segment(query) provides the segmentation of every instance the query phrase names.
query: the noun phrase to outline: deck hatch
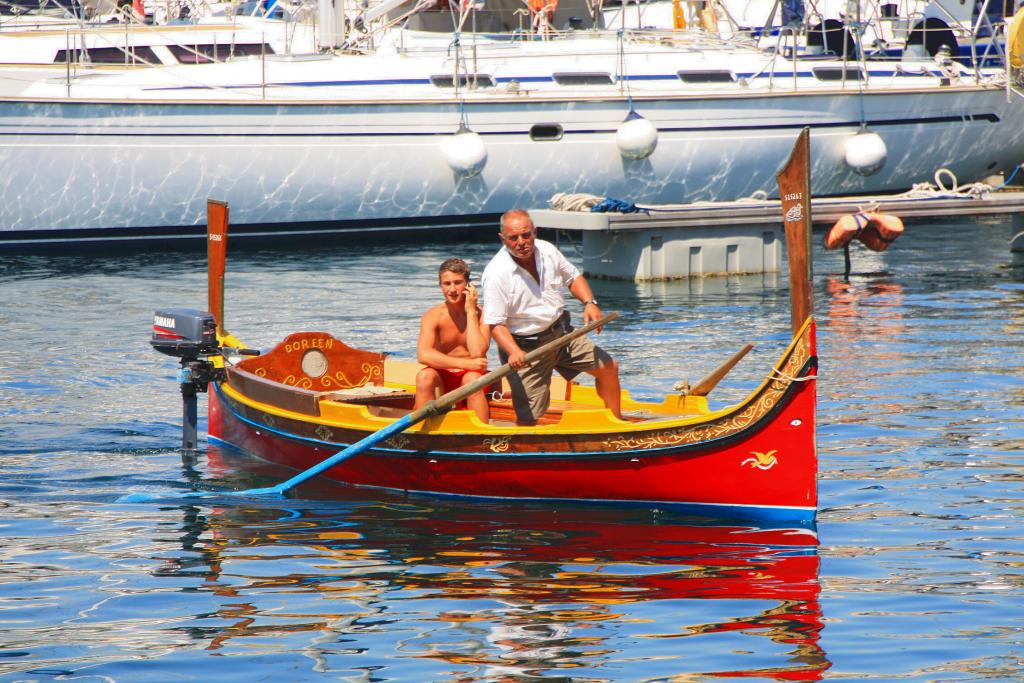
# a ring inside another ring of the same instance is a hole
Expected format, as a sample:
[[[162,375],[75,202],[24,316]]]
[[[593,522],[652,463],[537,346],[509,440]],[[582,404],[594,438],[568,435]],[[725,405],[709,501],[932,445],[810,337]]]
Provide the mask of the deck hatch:
[[[495,86],[494,78],[488,74],[459,74],[458,83],[460,87],[490,88]],[[451,88],[455,86],[456,79],[452,74],[445,75],[434,75],[430,77],[431,82],[434,86],[444,88]]]
[[[723,70],[681,70],[676,73],[683,83],[696,83],[700,84],[715,83],[730,83],[734,81],[735,77],[731,71]]]
[[[611,85],[613,82],[611,75],[606,72],[556,72],[551,75],[558,85]]]
[[[862,70],[858,67],[839,67],[824,66],[820,67],[814,67],[812,70],[816,79],[823,81],[839,81],[846,80],[851,81],[864,80],[864,75]]]

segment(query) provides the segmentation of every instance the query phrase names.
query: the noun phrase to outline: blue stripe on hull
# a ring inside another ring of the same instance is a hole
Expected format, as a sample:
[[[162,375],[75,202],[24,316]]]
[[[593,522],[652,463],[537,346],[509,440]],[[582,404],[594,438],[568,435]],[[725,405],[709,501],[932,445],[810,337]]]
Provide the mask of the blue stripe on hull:
[[[367,132],[340,133],[336,132],[291,132],[269,131],[264,132],[219,130],[210,132],[55,131],[46,130],[32,131],[0,131],[0,136],[43,137],[104,138],[110,137],[139,138],[311,138],[321,139],[354,138],[437,138],[443,135],[435,131]],[[785,130],[799,130],[808,126],[813,129],[859,128],[862,124],[857,120],[838,121],[726,125],[692,126],[667,126],[659,128],[659,133],[717,133],[733,131]],[[892,119],[875,119],[866,121],[865,126],[876,128],[891,126],[900,126],[979,122],[998,123],[1002,120],[996,113],[987,113]],[[563,135],[600,135],[615,134],[616,128],[565,128]],[[527,135],[527,130],[481,130],[478,134],[484,137]]]

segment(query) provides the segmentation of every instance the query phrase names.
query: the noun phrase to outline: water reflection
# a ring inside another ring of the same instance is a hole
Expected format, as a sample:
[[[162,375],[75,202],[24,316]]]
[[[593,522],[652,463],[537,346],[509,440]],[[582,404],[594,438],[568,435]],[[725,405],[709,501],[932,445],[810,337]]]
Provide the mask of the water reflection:
[[[185,557],[164,563],[158,574],[203,576],[203,590],[221,598],[216,613],[198,616],[185,630],[206,648],[228,654],[266,647],[298,649],[314,660],[318,671],[352,671],[354,657],[382,639],[393,640],[396,658],[414,658],[455,681],[510,681],[555,673],[586,677],[623,661],[640,662],[651,677],[697,674],[731,677],[758,676],[780,680],[818,680],[830,664],[820,644],[823,623],[819,601],[817,538],[813,530],[743,527],[640,510],[514,505],[449,504],[430,499],[347,498],[341,502],[318,503],[329,491],[306,488],[296,508],[259,504],[205,508],[184,506],[181,545]],[[207,471],[230,477],[239,456],[211,447]],[[262,476],[277,478],[279,470],[268,466]],[[302,640],[274,645],[278,638]],[[665,639],[677,639],[678,644],[667,648]]]
[[[866,339],[895,338],[901,335],[905,329],[903,288],[899,283],[882,277],[866,279],[858,277],[851,282],[835,276],[829,276],[824,284],[828,295],[825,327],[839,337],[833,341],[842,344],[852,344]]]
[[[829,276],[825,281],[824,310],[819,313],[822,323],[823,366],[827,370],[840,366],[857,371],[858,390],[875,395],[875,409],[881,412],[901,412],[905,408],[883,400],[889,372],[906,365],[905,346],[898,342],[905,336],[906,328],[903,288],[899,283],[891,280],[884,274],[864,276],[846,280],[837,276]],[[826,382],[818,386],[830,398],[840,400],[839,392],[849,392],[848,387]],[[841,410],[836,422],[860,421],[862,416]],[[881,373],[874,369],[885,369]]]

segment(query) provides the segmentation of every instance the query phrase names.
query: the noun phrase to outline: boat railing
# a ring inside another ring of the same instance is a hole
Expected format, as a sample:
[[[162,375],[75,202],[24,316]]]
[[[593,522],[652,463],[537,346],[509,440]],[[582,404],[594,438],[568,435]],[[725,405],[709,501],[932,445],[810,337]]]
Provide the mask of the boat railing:
[[[984,0],[978,11],[978,17],[970,33],[971,43],[970,42],[971,62],[974,67],[976,82],[981,80],[981,66],[987,62],[990,54],[994,51],[1003,64],[1009,64],[1002,42],[997,37],[1003,34],[992,22],[988,10],[991,0]],[[986,42],[984,51],[979,60],[978,51],[978,39],[983,28],[987,30],[988,41]],[[1001,28],[1005,28],[1005,21],[999,23]]]
[[[16,30],[23,30],[27,28],[38,28],[49,27],[66,23],[68,15],[75,16],[67,10],[53,8],[49,7],[31,10],[25,6],[11,3],[5,3],[8,7],[9,14],[0,13],[0,31],[9,29]],[[35,24],[28,23],[33,17],[37,20]]]
[[[815,59],[806,50],[809,27],[814,17],[808,16],[801,22],[779,28],[772,45],[759,48],[753,40],[719,37],[702,30],[682,31],[622,30],[615,32],[619,37],[619,52],[616,56],[615,82],[624,88],[629,86],[628,56],[641,52],[644,44],[670,45],[681,50],[719,47],[737,50],[747,48],[763,52],[766,56],[750,74],[745,74],[740,82],[752,83],[767,73],[766,85],[769,91],[781,88],[796,90],[807,87],[807,78],[801,79],[800,67],[806,69],[806,59]],[[457,92],[463,87],[472,91],[479,69],[477,65],[477,39],[484,35],[469,31],[462,35],[462,45],[457,37],[450,42],[437,41],[424,50],[445,50],[453,57],[452,82]],[[998,39],[978,43],[978,35],[987,32],[995,38],[1003,34],[1004,22],[993,21],[987,9],[991,0],[985,0],[973,27],[971,49],[975,83],[992,77],[992,70],[982,73],[982,66],[995,56],[1006,62],[1005,51]],[[848,41],[844,38],[841,54],[819,57],[842,63],[832,84],[845,89],[856,75],[857,87],[863,87],[871,76],[865,49],[847,50]],[[76,32],[81,36],[77,38],[68,30],[66,58],[69,95],[75,65],[89,62],[83,37],[89,29],[84,23]],[[124,22],[124,64],[160,68],[164,64],[152,63],[130,49],[130,32],[140,24]],[[507,36],[504,42],[488,37],[487,46],[511,45],[540,39],[527,32]],[[587,29],[583,31],[554,31],[546,39],[556,41],[585,33],[597,36],[614,33],[601,29]],[[853,45],[858,46],[869,22],[847,21],[842,28],[857,38]],[[181,43],[184,50],[193,52],[197,62],[208,56]],[[261,94],[266,95],[266,68],[264,64],[261,80]],[[399,19],[387,21],[392,28],[401,23]],[[257,57],[264,61],[268,55],[262,51]],[[225,45],[234,45],[234,33]],[[787,65],[789,69],[788,78],[783,80]],[[607,55],[606,48],[594,52]],[[406,32],[399,30],[397,34],[400,38]],[[640,49],[626,49],[629,45]]]
[[[759,76],[767,70],[769,74],[768,86],[770,91],[774,89],[776,79],[775,72],[781,58],[788,58],[786,64],[790,67],[791,87],[794,91],[799,90],[800,45],[806,45],[806,38],[808,34],[806,24],[795,24],[788,26],[783,26],[778,31],[774,46],[769,50],[772,56],[762,69],[752,75],[751,80]],[[859,84],[866,81],[868,77],[868,70],[862,63],[864,58],[863,51],[858,51],[853,55],[848,54],[844,43],[844,49],[842,54],[835,57],[843,64],[840,81],[841,88],[847,87],[848,67],[851,62],[857,65],[860,73]],[[807,55],[802,56],[805,60]]]

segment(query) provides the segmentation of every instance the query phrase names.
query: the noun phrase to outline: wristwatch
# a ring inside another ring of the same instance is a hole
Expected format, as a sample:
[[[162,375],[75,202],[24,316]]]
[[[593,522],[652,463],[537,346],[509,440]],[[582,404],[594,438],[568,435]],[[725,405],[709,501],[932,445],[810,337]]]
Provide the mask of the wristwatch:
[[[596,299],[591,299],[582,303],[585,306],[592,304],[597,305],[597,303],[598,303]]]

